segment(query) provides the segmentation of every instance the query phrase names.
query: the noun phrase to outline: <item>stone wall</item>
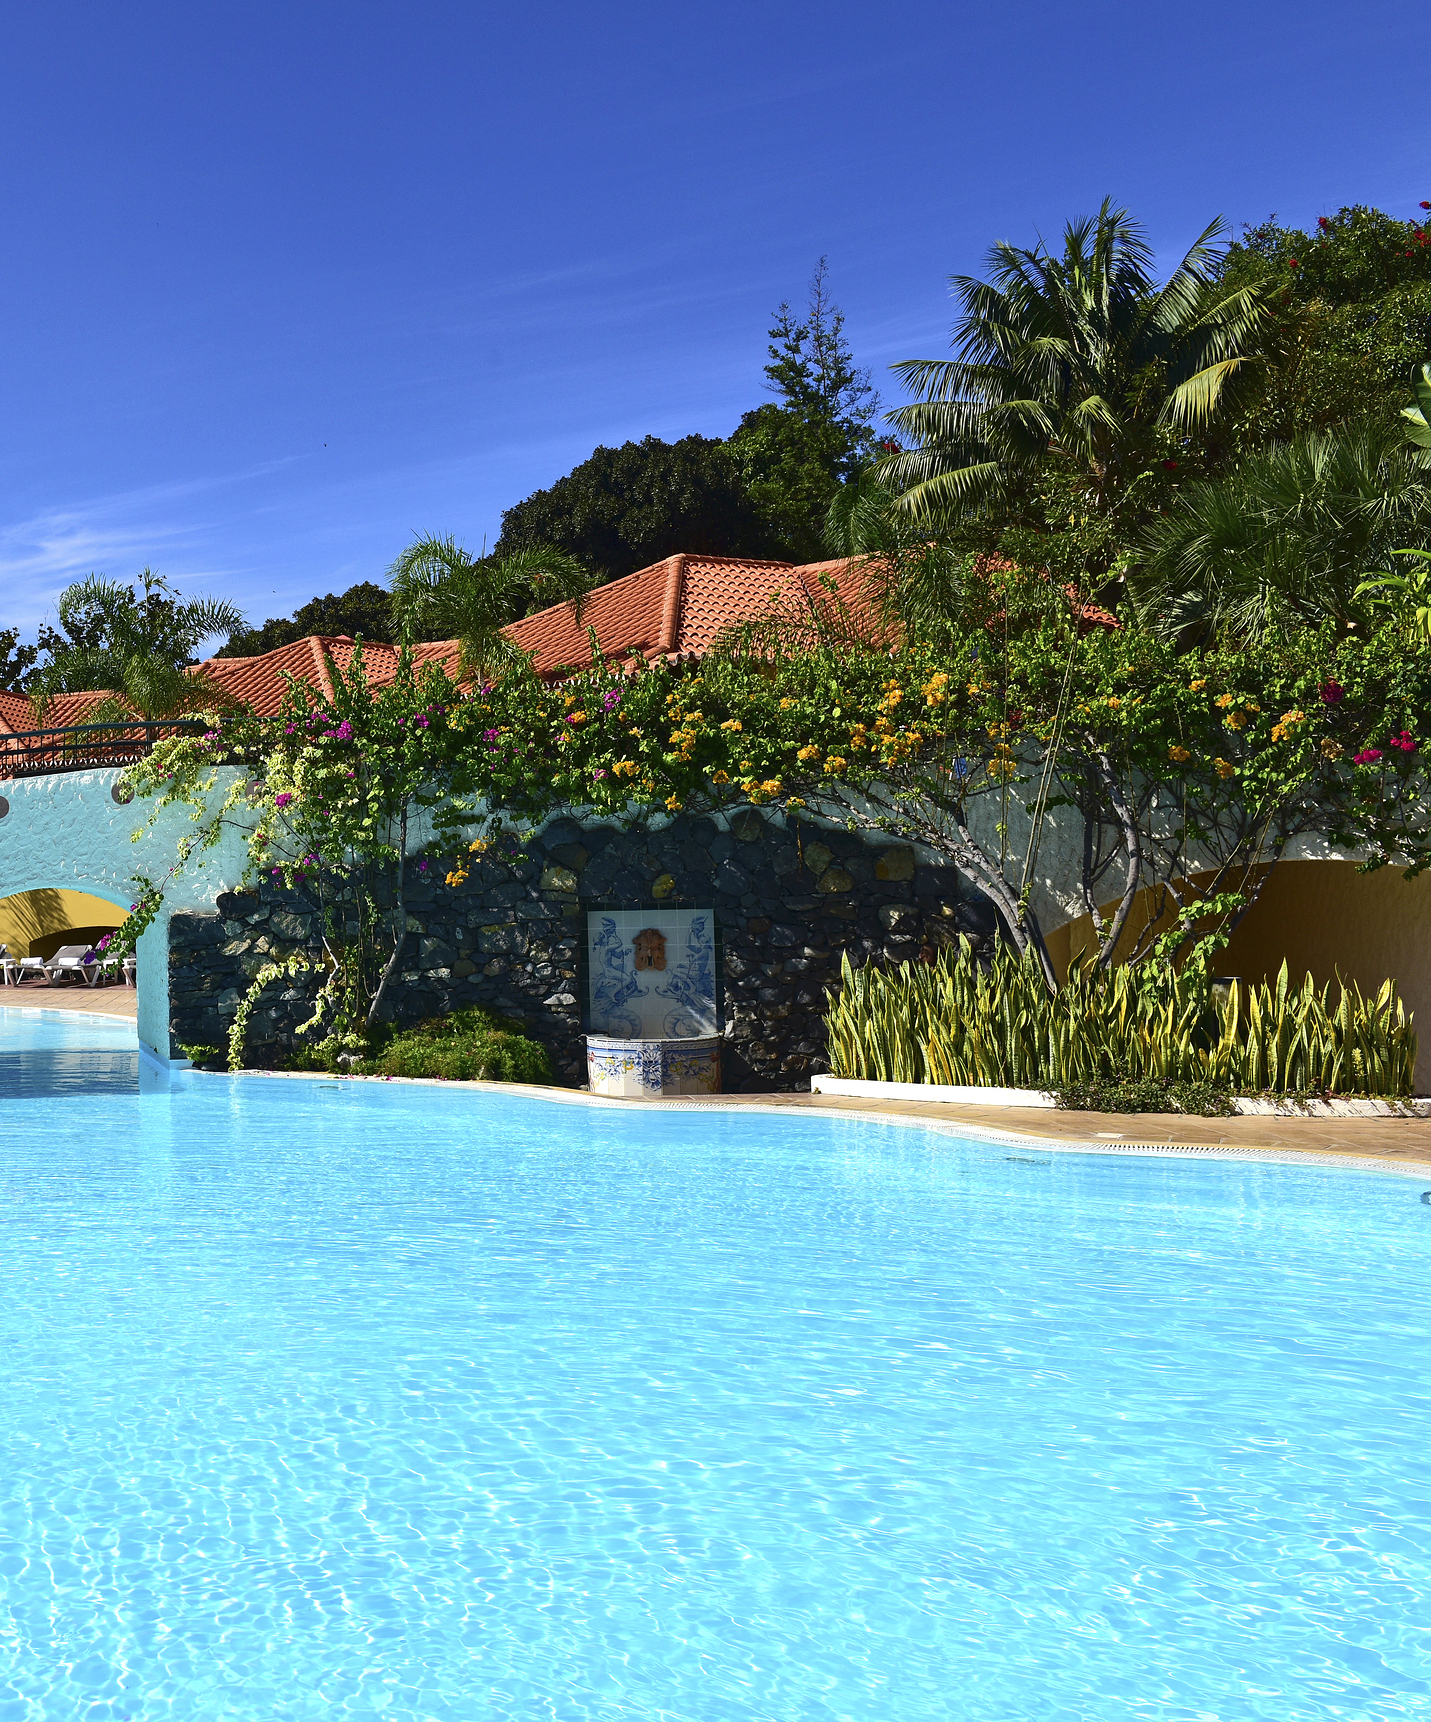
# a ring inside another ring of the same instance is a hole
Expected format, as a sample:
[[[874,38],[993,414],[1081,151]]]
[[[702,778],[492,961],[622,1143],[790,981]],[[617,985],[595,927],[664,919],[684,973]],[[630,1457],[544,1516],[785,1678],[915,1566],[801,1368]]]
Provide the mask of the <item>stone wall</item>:
[[[407,1022],[478,1002],[516,1020],[547,1047],[561,1082],[585,1082],[582,1022],[586,995],[585,930],[588,909],[661,903],[715,908],[727,1090],[801,1089],[823,1065],[825,988],[836,983],[843,951],[855,962],[907,960],[964,932],[983,940],[994,934],[994,911],[948,868],[917,865],[913,850],[809,822],[787,826],[782,816],[747,810],[724,828],[713,820],[678,817],[659,832],[558,820],[516,856],[474,858],[466,883],[448,888],[436,864],[407,893],[409,942],[382,1009],[386,1019]],[[276,954],[314,946],[319,923],[314,904],[300,893],[264,887],[254,895],[223,894],[214,914],[175,914],[170,925],[171,1033],[176,1057],[182,1044],[221,1045],[250,976]],[[293,1028],[309,1015],[312,982],[272,985],[251,1018],[248,1046],[252,1063],[280,1063],[293,1046]]]

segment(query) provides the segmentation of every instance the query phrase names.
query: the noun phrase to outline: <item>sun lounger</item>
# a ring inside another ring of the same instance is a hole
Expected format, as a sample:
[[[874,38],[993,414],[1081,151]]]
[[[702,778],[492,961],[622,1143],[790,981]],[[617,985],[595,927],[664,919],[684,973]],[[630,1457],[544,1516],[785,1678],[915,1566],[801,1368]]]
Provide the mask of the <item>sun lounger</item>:
[[[43,959],[33,956],[15,957],[10,954],[7,947],[0,945],[0,978],[6,986],[19,985],[26,972],[44,973]]]
[[[100,971],[91,946],[84,944],[60,947],[44,966],[49,984],[54,986],[64,974],[77,974],[91,986],[97,981]]]

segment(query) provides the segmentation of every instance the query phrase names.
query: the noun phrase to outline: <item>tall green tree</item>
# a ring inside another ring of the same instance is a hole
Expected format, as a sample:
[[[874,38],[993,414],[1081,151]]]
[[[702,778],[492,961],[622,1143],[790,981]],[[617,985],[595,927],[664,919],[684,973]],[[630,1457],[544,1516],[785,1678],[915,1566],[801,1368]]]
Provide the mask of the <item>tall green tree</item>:
[[[346,635],[374,642],[391,643],[395,633],[388,590],[368,580],[353,585],[341,593],[316,596],[294,612],[291,618],[270,618],[258,628],[239,630],[215,655],[219,657],[243,657],[260,655],[312,635]]]
[[[1268,312],[1260,338],[1263,359],[1258,388],[1236,416],[1230,432],[1240,451],[1308,431],[1326,431],[1366,420],[1394,423],[1403,404],[1406,378],[1431,357],[1431,233],[1424,220],[1401,220],[1369,206],[1353,205],[1320,218],[1308,230],[1284,225],[1274,217],[1244,231],[1223,256],[1218,278],[1222,289],[1251,288],[1260,294]]]
[[[0,629],[0,690],[17,691],[23,688],[38,658],[39,646],[21,643],[18,628]]]
[[[893,367],[916,400],[892,416],[909,446],[882,462],[883,480],[898,493],[898,507],[927,525],[1008,524],[1047,530],[1063,517],[1091,517],[1111,527],[1115,538],[1090,553],[1095,575],[1115,561],[1114,539],[1130,534],[1156,507],[1190,440],[1226,414],[1235,386],[1253,366],[1265,310],[1256,286],[1223,287],[1218,282],[1220,221],[1206,228],[1165,282],[1159,283],[1147,237],[1127,213],[1105,201],[1096,217],[1069,223],[1059,252],[999,242],[988,255],[988,280],[956,276],[951,283],[960,308],[952,360],[912,360]]]
[[[869,370],[858,368],[844,332],[845,316],[829,295],[827,258],[821,257],[813,274],[804,311],[797,314],[788,301],[778,307],[769,335],[766,387],[778,398],[746,413],[729,442],[753,500],[763,513],[783,554],[795,561],[816,560],[823,554],[824,521],[841,484],[853,478],[873,458],[879,397],[871,385]]]
[[[1174,634],[1190,629],[1207,637],[1225,628],[1244,641],[1291,622],[1357,627],[1367,619],[1359,591],[1369,574],[1397,575],[1397,550],[1431,542],[1431,479],[1394,425],[1373,423],[1329,432],[1310,432],[1250,452],[1224,477],[1192,485],[1146,531],[1140,564],[1129,583],[1142,614],[1156,627]]]

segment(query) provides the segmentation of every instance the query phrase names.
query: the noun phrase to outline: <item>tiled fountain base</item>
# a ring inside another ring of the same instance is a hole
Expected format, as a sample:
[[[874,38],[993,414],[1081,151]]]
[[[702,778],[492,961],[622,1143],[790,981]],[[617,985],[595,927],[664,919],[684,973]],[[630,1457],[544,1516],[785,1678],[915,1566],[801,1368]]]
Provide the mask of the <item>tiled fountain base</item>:
[[[624,1039],[588,1033],[586,1040],[590,1093],[611,1097],[648,1098],[714,1094],[720,1092],[720,1040],[716,1036],[678,1039]]]

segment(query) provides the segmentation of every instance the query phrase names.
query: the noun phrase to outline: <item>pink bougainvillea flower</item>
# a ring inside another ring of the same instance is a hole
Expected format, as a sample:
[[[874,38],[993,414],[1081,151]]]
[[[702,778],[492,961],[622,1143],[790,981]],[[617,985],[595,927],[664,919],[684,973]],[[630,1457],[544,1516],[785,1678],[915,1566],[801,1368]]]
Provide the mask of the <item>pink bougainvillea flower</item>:
[[[1373,748],[1368,748],[1354,755],[1353,764],[1362,765],[1374,763],[1382,757],[1381,750]]]
[[[1390,738],[1388,745],[1409,753],[1417,751],[1418,744],[1410,735],[1408,731],[1404,730]]]
[[[1339,704],[1345,696],[1345,689],[1334,680],[1329,679],[1321,688],[1321,697],[1326,704],[1331,705]]]
[[[293,801],[294,797],[293,792],[282,792],[275,796],[275,806],[279,808],[283,808],[289,805]]]

